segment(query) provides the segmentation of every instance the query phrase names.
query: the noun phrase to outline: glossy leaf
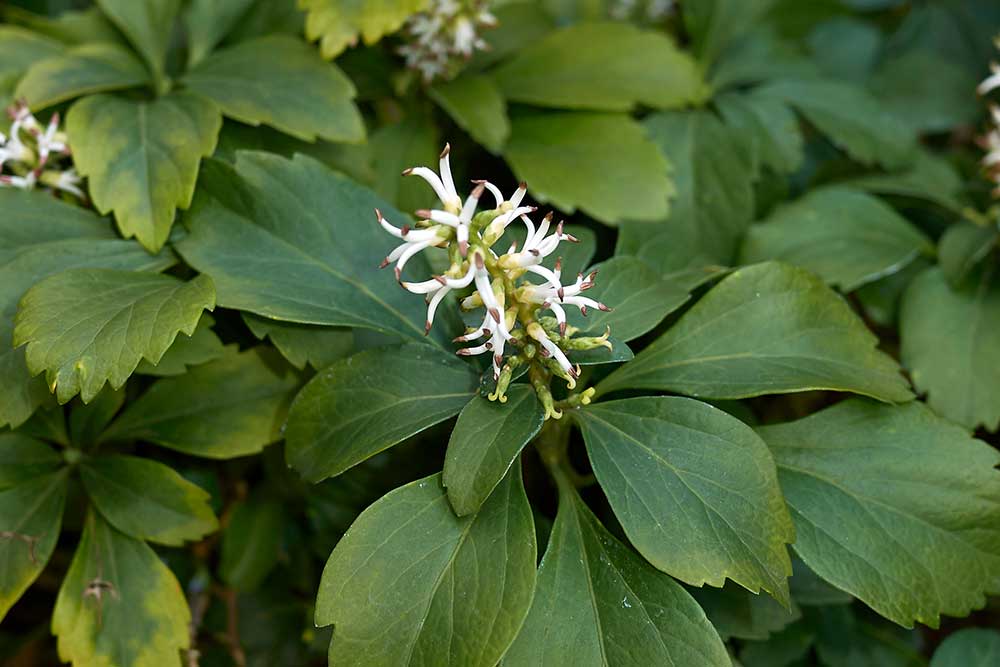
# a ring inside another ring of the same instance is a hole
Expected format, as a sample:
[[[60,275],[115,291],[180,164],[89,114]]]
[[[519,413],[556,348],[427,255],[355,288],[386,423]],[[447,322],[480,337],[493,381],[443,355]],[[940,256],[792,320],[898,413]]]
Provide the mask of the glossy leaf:
[[[200,158],[213,153],[222,119],[214,103],[189,92],[174,92],[151,101],[141,101],[106,95],[94,95],[77,102],[68,113],[67,129],[73,148],[74,163],[80,174],[88,178],[90,194],[97,209],[105,214],[113,211],[120,230],[126,238],[136,237],[149,251],[157,252],[166,241],[172,226],[176,207],[186,208],[190,205],[198,172]]]
[[[344,328],[292,323],[270,319],[244,312],[243,319],[254,335],[261,340],[268,339],[292,365],[301,370],[308,364],[317,370],[323,369],[335,361],[350,355],[354,350],[354,336],[352,330]]]
[[[510,122],[507,116],[506,102],[497,85],[491,77],[484,75],[464,75],[450,82],[436,85],[428,89],[428,93],[453,119],[461,128],[465,130],[478,142],[492,152],[497,153],[502,149],[510,133]]]
[[[598,394],[625,388],[667,390],[705,398],[736,398],[819,389],[853,392],[896,403],[913,398],[894,360],[876,349],[877,340],[841,298],[806,270],[776,263],[764,263],[736,270],[717,285],[664,334],[629,363],[614,372],[598,385]]]
[[[166,58],[176,16],[180,7],[180,0],[145,0],[139,3],[132,0],[97,0],[97,4],[103,12],[128,39],[132,45],[143,57],[160,88],[166,77]]]
[[[570,214],[577,209],[602,222],[613,224],[626,220],[656,220],[664,217],[668,211],[667,199],[674,191],[668,175],[667,163],[639,125],[625,115],[577,112],[546,114],[524,114],[513,118],[511,137],[503,153],[516,176],[529,183],[532,194],[538,201],[551,204]]]
[[[130,536],[170,546],[180,546],[185,541],[196,541],[218,528],[218,522],[209,505],[209,494],[163,463],[133,456],[114,455],[91,458],[84,461],[80,467],[80,475],[87,492],[95,507],[112,526]]]
[[[549,107],[606,111],[628,111],[637,105],[659,108],[676,108],[705,101],[709,90],[695,61],[662,33],[641,29],[624,22],[584,22],[557,30],[519,51],[514,58],[497,69],[494,75],[503,93],[509,100]]]
[[[210,362],[224,355],[224,347],[222,342],[212,330],[214,322],[211,316],[204,313],[193,334],[189,336],[183,333],[179,334],[171,345],[156,364],[143,360],[136,369],[135,373],[156,376],[174,376],[184,374],[190,367]]]
[[[59,536],[67,488],[68,477],[65,471],[57,471],[30,480],[0,491],[0,560],[3,565],[0,569],[0,621],[4,618],[9,610],[44,569],[55,548]]]
[[[314,482],[336,475],[411,436],[458,413],[478,390],[479,376],[472,367],[454,356],[445,354],[427,346],[406,344],[367,350],[334,363],[308,383],[296,398],[289,413],[286,431],[286,459],[308,480]]]
[[[1000,632],[993,629],[979,628],[965,628],[954,633],[947,637],[936,650],[931,661],[931,667],[990,667],[1000,662]]]
[[[52,472],[62,464],[63,458],[47,444],[32,437],[16,433],[0,433],[0,489],[6,489],[44,474]]]
[[[159,380],[143,395],[131,403],[103,436],[105,441],[146,440],[189,454],[209,458],[230,458],[259,452],[264,446],[280,439],[280,430],[299,379],[282,364],[281,360],[261,349],[252,349],[240,353],[229,347],[222,358],[193,368],[183,375]]]
[[[222,578],[227,584],[241,591],[255,590],[277,564],[280,553],[284,519],[284,511],[281,505],[274,501],[258,497],[254,497],[235,506],[223,531],[219,571]]]
[[[509,646],[529,611],[535,584],[536,543],[531,511],[521,482],[520,469],[516,467],[504,478],[477,514],[461,518],[454,516],[438,475],[418,480],[387,494],[361,514],[337,545],[325,567],[317,599],[316,622],[318,626],[335,625],[329,655],[330,666],[365,664],[373,667],[412,664],[471,667],[494,667]]]
[[[70,49],[64,53],[39,61],[28,70],[17,86],[15,96],[27,100],[32,109],[42,109],[87,94],[124,89],[143,85],[149,83],[149,74],[142,62],[127,48],[109,43],[98,42],[83,45]]]
[[[35,285],[22,297],[15,322],[14,345],[27,345],[25,354],[28,367],[34,375],[45,371],[47,384],[63,404],[79,392],[85,402],[89,402],[108,381],[114,389],[121,388],[143,357],[156,364],[180,332],[192,334],[204,309],[213,309],[215,304],[214,286],[209,278],[201,276],[187,282],[166,275],[106,269],[76,269],[54,275]],[[86,313],[84,318],[65,318],[65,313]]]
[[[916,621],[937,628],[940,614],[964,615],[986,603],[984,594],[1000,591],[1000,472],[995,469],[1000,456],[992,447],[971,438],[964,430],[938,417],[919,402],[890,407],[855,398],[791,423],[758,429],[770,448],[778,465],[779,479],[796,527],[795,550],[819,576],[858,597],[881,614],[908,628]]]
[[[890,207],[871,195],[849,189],[833,187],[815,190],[798,200],[782,206],[761,224],[753,225],[743,241],[740,263],[747,264],[773,259],[805,268],[846,292],[898,271],[922,253],[931,254],[932,247],[929,239]]]
[[[175,576],[148,545],[115,530],[92,511],[86,519],[82,536],[59,592],[52,618],[52,631],[57,637],[60,660],[82,666],[125,665],[132,667],[159,667],[179,664],[178,650],[188,647],[190,614],[184,594]]]
[[[306,25],[306,35],[311,41],[319,40],[323,57],[332,59],[348,47],[356,45],[360,36],[366,44],[373,44],[386,35],[398,30],[410,15],[427,7],[429,0],[298,0],[298,7],[307,12]]]
[[[353,103],[354,85],[335,65],[324,62],[312,48],[296,37],[284,35],[271,35],[257,39],[243,42],[212,54],[184,76],[183,81],[186,87],[216,102],[226,116],[250,125],[265,124],[305,141],[315,141],[317,137],[333,141],[357,142],[364,139],[364,126],[359,112]]]
[[[901,357],[918,391],[927,395],[927,403],[942,416],[971,428],[982,425],[994,432],[1000,425],[1000,289],[990,269],[980,272],[971,283],[959,289],[951,288],[940,268],[932,268],[919,275],[904,292],[900,315]]]
[[[520,452],[541,429],[545,414],[532,386],[520,384],[510,387],[506,402],[491,401],[481,396],[474,397],[462,410],[449,440],[442,478],[452,508],[459,517],[476,513],[513,465],[518,465]]]
[[[720,410],[692,399],[673,397],[629,399],[591,405],[574,413],[582,429],[592,467],[617,517],[633,545],[651,564],[693,586],[722,586],[727,577],[756,593],[763,588],[785,604],[789,599],[787,579],[792,573],[786,545],[794,541],[792,524],[779,489],[774,463],[765,445],[750,428]]]
[[[558,513],[539,572],[537,588],[529,615],[515,642],[502,661],[508,667],[596,665],[642,665],[728,667],[732,664],[720,639],[696,602],[672,578],[656,570],[610,534],[598,521],[566,481],[561,481]]]

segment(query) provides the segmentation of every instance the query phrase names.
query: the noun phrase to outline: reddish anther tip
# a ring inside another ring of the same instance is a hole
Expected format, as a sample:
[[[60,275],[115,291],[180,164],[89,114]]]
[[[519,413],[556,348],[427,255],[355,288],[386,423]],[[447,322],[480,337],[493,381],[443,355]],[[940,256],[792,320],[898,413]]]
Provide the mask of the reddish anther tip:
[[[525,181],[521,181],[519,184],[519,189],[526,190],[527,188],[527,184]]]
[[[467,256],[468,249],[469,245],[467,241],[460,241],[459,246],[460,255],[463,257]]]
[[[405,237],[411,230],[411,228],[409,224],[405,224],[401,229],[401,235]]]
[[[606,312],[611,312],[613,309],[602,303],[598,303],[600,304],[598,306],[601,311]]]
[[[585,317],[587,316],[587,307],[584,305],[580,307],[581,315]]]
[[[425,324],[425,336],[427,336],[432,327],[432,323],[428,321]]]
[[[560,287],[557,291],[558,296],[560,300],[564,300],[564,288]]]
[[[396,267],[394,270],[397,281],[401,281],[401,271],[399,267]]]
[[[544,347],[540,347],[539,350],[539,354],[544,358],[548,358],[552,355],[551,354],[548,349]]]
[[[560,334],[561,336],[565,337],[567,328],[567,324],[566,322],[562,322],[559,326]]]
[[[379,265],[378,268],[385,268],[390,262],[390,261],[387,256]]]
[[[484,329],[483,332],[483,336],[488,338],[492,336],[492,330],[488,329]]]
[[[442,159],[446,157],[450,154],[450,143],[446,143],[441,153],[440,154],[439,158]]]
[[[462,348],[457,351],[456,354],[460,356],[470,356],[470,353],[468,348]]]
[[[552,211],[550,211],[544,216],[544,220],[546,220],[550,221],[553,219],[554,215]],[[537,206],[536,209],[537,211]]]
[[[485,190],[485,184],[478,184],[471,193],[473,198],[478,199],[480,198]]]
[[[488,341],[484,344],[485,349],[490,350],[494,349],[493,348],[493,346],[492,342]]]
[[[430,210],[426,209],[421,209],[416,211],[415,210],[415,215],[420,218],[425,219],[430,219],[432,214]]]
[[[446,286],[447,285],[447,281],[444,277],[440,275],[436,275],[432,278],[441,284]]]
[[[500,313],[498,309],[494,307],[489,309],[489,313],[497,323],[500,323],[501,319]]]
[[[478,185],[480,184],[484,184],[487,182],[483,179],[471,179],[471,182]]]
[[[375,208],[374,210],[376,215],[377,220],[380,221],[384,218],[379,208]]]
[[[528,250],[528,252],[534,256],[539,256],[540,252],[539,250],[533,248]]]
[[[562,258],[558,256],[555,266],[555,271],[559,272],[560,270],[561,272],[562,264]]]
[[[484,261],[482,255],[476,252],[475,258],[476,268],[479,269],[484,269]]]
[[[410,167],[412,168],[407,168],[402,171],[400,175],[407,176],[413,173],[414,169],[414,168]]]

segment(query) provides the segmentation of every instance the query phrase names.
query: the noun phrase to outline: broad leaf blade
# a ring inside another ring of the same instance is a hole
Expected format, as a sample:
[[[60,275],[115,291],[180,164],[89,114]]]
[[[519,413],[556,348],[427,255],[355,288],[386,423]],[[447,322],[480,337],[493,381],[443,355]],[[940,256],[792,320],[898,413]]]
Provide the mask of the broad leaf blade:
[[[44,474],[52,472],[62,464],[63,460],[61,456],[43,441],[17,432],[13,433],[0,433],[0,489],[10,488]]]
[[[986,603],[984,594],[1000,592],[1000,474],[1000,454],[956,426],[937,417],[919,402],[893,407],[853,398],[798,421],[758,429],[777,461],[779,479],[796,526],[795,552],[821,577],[852,594],[897,623],[911,628],[915,620],[936,628],[941,614],[961,616]]]
[[[166,77],[166,56],[174,26],[174,22],[180,6],[180,0],[145,0],[138,2],[131,0],[97,0],[97,4],[103,12],[128,39],[136,50],[143,56],[160,90]]]
[[[184,14],[184,21],[188,34],[188,63],[190,67],[198,64],[219,44],[249,10],[255,4],[255,0],[191,0]]]
[[[452,118],[461,128],[465,130],[478,142],[493,153],[498,153],[503,147],[510,134],[510,122],[507,116],[506,102],[497,85],[491,77],[484,75],[467,74],[452,81],[436,85],[428,89],[428,93]]]
[[[187,372],[190,367],[206,363],[222,357],[224,353],[224,344],[212,330],[214,322],[211,316],[204,314],[193,334],[189,336],[183,333],[179,334],[168,349],[156,364],[143,360],[136,369],[135,373],[156,376],[177,376]]]
[[[367,45],[375,43],[383,36],[399,29],[410,15],[427,7],[430,0],[298,0],[298,7],[307,12],[306,25],[306,34],[309,40],[319,40],[323,57],[330,59],[338,55],[347,47],[356,45],[360,36]]]
[[[675,325],[628,364],[615,371],[598,385],[598,394],[625,388],[675,391],[698,397],[724,399],[821,389],[853,392],[892,402],[908,401],[913,397],[894,360],[876,349],[877,340],[843,299],[806,270],[771,262],[739,269],[730,274],[697,303]]]
[[[300,324],[270,319],[244,312],[242,318],[254,335],[261,340],[267,338],[292,365],[301,370],[308,364],[317,370],[323,369],[335,361],[350,355],[354,350],[355,344],[353,331],[347,328]]]
[[[256,589],[277,564],[280,554],[284,519],[284,509],[280,503],[256,496],[235,506],[223,532],[219,575],[229,585],[243,592]]]
[[[782,174],[795,172],[800,167],[804,159],[804,140],[797,118],[784,102],[750,90],[750,92],[727,93],[716,99],[715,103],[727,125],[737,131],[760,164]]]
[[[120,531],[133,537],[170,546],[180,546],[185,541],[196,541],[218,528],[218,522],[209,505],[209,494],[184,478],[167,465],[151,460],[132,456],[114,455],[88,459],[80,467],[81,478],[91,500],[104,519]]]
[[[308,383],[296,398],[290,410],[286,432],[286,458],[306,479],[315,482],[336,475],[411,436],[458,413],[478,391],[479,377],[472,367],[455,357],[426,346],[404,344],[397,346],[374,348],[336,362]]]
[[[105,269],[75,269],[52,276],[35,285],[22,298],[15,322],[14,343],[18,346],[26,344],[26,361],[33,374],[45,372],[48,385],[63,404],[79,392],[85,402],[89,402],[108,381],[114,389],[121,388],[143,357],[156,364],[179,332],[192,334],[204,309],[214,309],[215,293],[212,281],[205,275],[186,282],[165,275]],[[65,313],[87,313],[85,318],[66,318]]]
[[[32,109],[42,109],[79,96],[93,93],[124,89],[143,85],[149,82],[149,74],[142,62],[138,60],[130,50],[114,44],[99,42],[75,47],[62,54],[43,60],[32,66],[18,84],[15,96],[27,100]]]
[[[363,664],[373,667],[418,664],[464,667],[494,667],[511,643],[529,610],[535,583],[536,540],[531,514],[518,467],[507,475],[476,515],[458,519],[452,512],[438,475],[416,481],[389,493],[362,513],[337,545],[324,570],[317,601],[316,625],[335,625],[328,661],[332,667]]]
[[[61,54],[66,48],[64,44],[60,43],[34,31],[11,25],[0,25],[0,51],[5,55],[0,64],[0,80],[10,77],[19,75],[38,62]]]
[[[930,667],[992,667],[1000,662],[1000,633],[994,629],[978,628],[966,628],[949,635],[938,647],[930,663]]]
[[[521,451],[541,428],[545,413],[531,385],[513,385],[507,393],[506,403],[491,401],[481,396],[474,397],[462,410],[449,440],[442,478],[452,507],[457,515],[464,516],[477,512],[493,490],[506,474],[512,465],[516,465]]]
[[[779,488],[774,463],[764,443],[747,426],[718,409],[688,398],[667,397],[630,399],[590,405],[574,414],[581,426],[593,469],[629,539],[639,552],[656,567],[694,586],[722,586],[727,576],[756,594],[762,588],[787,605],[789,599],[787,578],[793,572],[785,545],[794,541],[794,531]]]

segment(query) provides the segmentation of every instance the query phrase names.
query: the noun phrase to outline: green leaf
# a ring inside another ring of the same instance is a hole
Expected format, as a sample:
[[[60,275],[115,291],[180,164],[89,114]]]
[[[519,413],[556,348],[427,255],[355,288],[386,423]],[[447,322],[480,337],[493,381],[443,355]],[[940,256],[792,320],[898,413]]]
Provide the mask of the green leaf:
[[[63,458],[44,442],[20,433],[0,433],[0,489],[10,488],[23,482],[53,471],[63,463]]]
[[[307,384],[296,398],[289,412],[286,430],[286,456],[288,463],[310,481],[315,482],[340,474],[349,468],[415,434],[458,413],[478,391],[479,377],[472,367],[455,357],[426,346],[404,344],[367,350],[335,362]]]
[[[213,102],[188,92],[174,92],[152,101],[133,100],[109,95],[94,95],[79,101],[70,110],[67,120],[67,129],[73,148],[74,163],[81,175],[88,177],[90,194],[98,211],[105,214],[114,211],[118,227],[126,238],[136,237],[150,252],[157,252],[168,239],[177,206],[183,209],[191,204],[200,158],[213,153],[222,118]]]
[[[255,496],[236,505],[223,532],[219,573],[222,579],[229,585],[243,591],[253,590],[259,586],[277,563],[280,554],[285,512],[280,503]]]
[[[71,441],[78,449],[89,449],[97,444],[103,431],[121,409],[126,399],[126,392],[125,388],[115,391],[106,385],[88,405],[78,401],[73,404],[70,412],[69,427]]]
[[[518,52],[514,58],[497,69],[494,74],[500,89],[509,100],[541,106],[604,111],[628,111],[638,105],[656,108],[677,108],[702,102],[708,97],[709,89],[696,62],[663,33],[641,29],[624,22],[579,23],[556,30]]]
[[[916,144],[913,132],[907,125],[891,114],[875,99],[863,89],[854,85],[837,81],[815,80],[786,80],[770,83],[760,89],[759,94],[781,100],[793,106],[835,144],[855,160],[865,165],[877,164],[889,168],[902,168],[910,165],[915,155]]]
[[[142,62],[129,50],[119,45],[98,42],[84,45],[70,49],[64,53],[39,61],[28,70],[17,86],[14,96],[26,99],[33,110],[42,109],[86,94],[124,89],[143,85],[149,83],[149,74]]]
[[[775,0],[702,0],[683,5],[683,14],[684,22],[694,42],[694,50],[702,62],[708,64],[714,62],[726,48],[756,23],[775,4]]]
[[[34,375],[45,371],[47,384],[63,404],[79,392],[85,402],[89,402],[108,381],[115,390],[122,386],[143,357],[156,364],[179,332],[193,333],[203,310],[215,308],[215,292],[211,279],[201,275],[188,283],[166,275],[107,269],[75,269],[48,277],[30,289],[21,300],[16,318],[13,338],[15,346],[27,345],[25,356],[28,367]],[[85,317],[65,317],[65,313],[84,313]]]
[[[764,594],[755,594],[729,581],[723,588],[703,587],[688,590],[704,611],[712,625],[724,640],[735,638],[746,640],[764,640],[801,618],[802,613],[793,598],[789,608],[785,608],[771,596]]]
[[[531,386],[520,384],[511,387],[503,404],[480,396],[474,397],[462,410],[449,440],[442,478],[452,507],[458,516],[465,516],[477,512],[511,467],[517,463],[521,450],[539,431],[544,420],[545,413]]]
[[[514,667],[543,665],[547,667],[639,665],[730,667],[731,663],[722,642],[697,603],[674,580],[649,565],[605,529],[565,480],[559,479],[559,509],[547,549],[539,569],[537,588],[529,616],[502,664]]]
[[[730,264],[740,239],[752,219],[754,207],[751,155],[744,149],[739,134],[724,125],[711,112],[699,110],[684,112],[665,112],[652,115],[644,122],[648,132],[672,166],[671,174],[678,190],[669,217],[664,225],[634,226],[644,237],[665,234],[689,263],[692,256],[703,257],[700,264]]]
[[[876,349],[877,340],[841,297],[804,269],[768,262],[733,271],[696,304],[674,326],[636,357],[634,361],[618,369],[598,385],[598,395],[625,388],[674,391],[705,398],[743,398],[761,395],[823,389],[854,392],[886,401],[901,402],[913,398],[894,360]]]
[[[914,50],[884,61],[870,81],[869,87],[886,109],[917,132],[949,132],[956,126],[975,123],[981,111],[981,103],[969,92],[979,83],[974,73],[929,51]],[[918,71],[921,76],[913,76]]]
[[[3,566],[0,570],[0,621],[4,618],[9,610],[44,569],[56,545],[59,536],[67,488],[67,471],[59,471],[24,482],[0,492],[0,562]]]
[[[0,426],[7,424],[17,427],[51,396],[43,379],[31,376],[25,363],[24,350],[12,345],[13,322],[18,302],[26,290],[46,277],[67,269],[87,267],[100,267],[156,271],[173,264],[173,257],[165,253],[153,258],[134,243],[119,239],[109,224],[85,209],[64,203],[45,193],[0,188],[0,288]]]
[[[863,621],[848,606],[818,607],[809,620],[817,632],[815,652],[823,665],[830,667],[926,667],[926,661],[915,646],[916,633],[909,633],[903,629],[889,624],[876,625]]]
[[[243,312],[242,318],[254,335],[260,340],[269,339],[279,351],[292,365],[301,370],[308,364],[317,370],[321,370],[335,361],[350,355],[354,350],[354,335],[351,329],[284,322]]]
[[[189,367],[203,364],[221,357],[224,353],[223,343],[212,330],[214,322],[211,316],[204,313],[193,334],[189,336],[182,333],[177,336],[171,345],[156,364],[143,360],[136,369],[135,373],[156,376],[173,376],[180,375],[188,371]]]
[[[218,522],[209,505],[209,494],[183,477],[168,466],[156,461],[132,456],[114,455],[86,459],[80,466],[80,475],[89,497],[103,517],[118,530],[133,537],[170,546],[180,546],[185,541],[196,541],[218,528]]]
[[[942,270],[934,267],[916,277],[904,293],[900,316],[901,358],[919,392],[927,395],[927,403],[939,414],[971,429],[982,425],[994,432],[1000,425],[1000,290],[993,268],[981,271],[974,282],[959,289],[950,287]]]
[[[599,272],[594,287],[588,290],[586,295],[612,308],[610,312],[590,309],[584,318],[575,308],[567,312],[569,323],[595,335],[601,335],[608,326],[618,340],[627,341],[637,338],[651,330],[669,314],[684,304],[689,298],[688,291],[663,278],[653,269],[636,257],[618,256],[590,268]]]
[[[436,85],[428,89],[429,96],[445,110],[460,127],[465,130],[479,143],[493,153],[500,152],[510,134],[510,122],[507,115],[506,102],[493,78],[485,75],[467,74],[452,81]]]
[[[298,0],[298,7],[307,12],[306,25],[306,35],[310,41],[319,40],[323,57],[329,59],[335,57],[348,47],[356,45],[360,35],[368,46],[375,43],[382,37],[399,29],[410,15],[426,8],[429,0]]]
[[[490,11],[497,19],[496,27],[482,32],[480,36],[489,47],[476,51],[471,58],[467,70],[478,70],[503,61],[516,54],[529,45],[538,41],[555,27],[553,17],[542,3],[535,0],[519,0],[510,2],[499,3],[490,7]]]
[[[324,569],[317,600],[315,620],[318,626],[335,625],[328,658],[331,667],[362,664],[372,667],[417,664],[470,667],[494,667],[514,639],[530,607],[535,585],[536,542],[531,510],[521,481],[520,468],[514,467],[475,515],[459,518],[454,515],[437,474],[391,491],[361,514],[334,549]]]
[[[186,87],[216,102],[226,116],[251,125],[265,124],[305,141],[314,141],[318,137],[332,141],[358,142],[365,138],[364,122],[353,102],[355,88],[349,79],[334,65],[323,61],[314,49],[297,37],[285,35],[271,35],[241,43],[212,54],[184,76],[183,81]]]
[[[146,393],[131,403],[104,435],[104,441],[147,440],[188,454],[209,458],[230,458],[258,453],[264,446],[281,439],[280,429],[299,380],[276,356],[261,347],[238,353],[234,347],[229,347],[220,359],[198,366],[179,376],[158,380]]]
[[[861,599],[879,613],[907,628],[915,621],[937,628],[940,614],[962,616],[986,603],[984,594],[1000,592],[1000,470],[1000,452],[971,437],[961,428],[939,418],[920,402],[890,407],[852,398],[796,422],[758,429],[777,462],[780,482],[796,526],[795,552],[821,577]]]
[[[512,119],[512,135],[503,153],[517,177],[529,183],[534,197],[544,203],[550,203],[569,214],[577,209],[602,222],[613,224],[626,220],[656,220],[664,217],[668,209],[667,198],[674,193],[668,174],[667,162],[647,137],[641,126],[625,115],[576,112],[543,114],[523,114]]]
[[[965,205],[961,198],[965,183],[955,168],[946,160],[926,150],[918,150],[908,169],[885,174],[876,173],[851,179],[844,183],[877,194],[901,196],[931,202],[954,214],[961,215]]]
[[[435,199],[434,193],[421,178],[401,178],[401,173],[404,169],[419,165],[436,164],[441,148],[438,129],[429,117],[422,114],[409,114],[397,123],[382,126],[372,133],[369,141],[371,152],[370,158],[375,174],[373,189],[380,195],[395,205],[400,211],[411,212],[423,208],[431,207]]]
[[[65,50],[65,46],[36,32],[12,25],[0,25],[0,50],[4,56],[0,64],[0,80],[10,76],[16,76],[27,70],[36,63],[42,60],[59,55]]]
[[[204,60],[235,26],[254,4],[256,0],[191,0],[184,13],[184,21],[188,35],[188,64],[190,68]]]
[[[980,628],[966,628],[949,635],[938,647],[931,661],[931,667],[990,667],[1000,662],[1000,632],[992,629]]]
[[[103,12],[128,39],[134,48],[143,56],[157,84],[157,89],[162,91],[166,78],[166,58],[176,16],[180,7],[180,0],[145,0],[139,3],[132,0],[97,0],[97,4]]]
[[[118,30],[95,5],[86,9],[63,11],[54,17],[50,17],[26,11],[19,11],[15,8],[5,7],[4,18],[19,23],[32,31],[39,37],[43,37],[60,42],[60,50],[66,49],[65,44],[78,44],[96,42],[105,42],[126,44],[126,40]],[[42,53],[39,57],[56,54],[52,53]]]
[[[249,311],[266,317],[309,324],[363,327],[438,345],[441,349],[452,350],[450,339],[462,329],[454,305],[439,309],[440,320],[425,338],[426,305],[398,286],[391,272],[377,271],[378,262],[397,242],[376,224],[373,208],[379,208],[389,220],[402,225],[408,219],[370,191],[333,172],[312,159],[299,155],[290,160],[264,153],[238,153],[235,170],[219,162],[207,162],[196,201],[186,221],[192,232],[176,246],[188,263],[215,280],[221,306]],[[416,256],[406,267],[416,275],[430,275],[425,259]]]
[[[78,666],[119,665],[133,667],[159,667],[179,664],[179,650],[189,647],[189,624],[191,617],[184,594],[175,576],[147,544],[118,532],[92,511],[86,519],[82,536],[57,598],[51,627],[58,640],[58,652],[61,660]]]
[[[967,221],[956,221],[956,223],[947,228],[940,238],[938,248],[938,258],[941,269],[951,286],[959,289],[973,273],[975,268],[983,262],[997,246],[1000,236],[1000,229],[995,225],[982,225]]]
[[[759,642],[749,642],[744,645],[739,655],[743,667],[786,667],[801,664],[797,661],[807,658],[815,640],[815,634],[806,623],[798,623],[786,627],[767,641]]]
[[[715,99],[714,103],[726,124],[748,143],[761,165],[782,174],[794,172],[800,168],[804,159],[804,140],[797,118],[784,102],[752,91],[744,93],[726,93]]]
[[[763,224],[752,225],[744,239],[739,262],[747,264],[773,259],[800,266],[815,273],[826,282],[847,292],[900,270],[921,254],[932,254],[933,248],[929,239],[890,207],[871,195],[840,187],[829,187],[810,192],[805,197],[779,207]]]
[[[756,593],[763,588],[784,604],[789,604],[788,579],[792,572],[786,544],[795,540],[792,525],[779,488],[774,463],[764,443],[741,421],[705,403],[680,397],[630,399],[594,404],[573,413],[581,427],[593,470],[631,544],[654,566],[693,586],[722,586],[727,577]]]

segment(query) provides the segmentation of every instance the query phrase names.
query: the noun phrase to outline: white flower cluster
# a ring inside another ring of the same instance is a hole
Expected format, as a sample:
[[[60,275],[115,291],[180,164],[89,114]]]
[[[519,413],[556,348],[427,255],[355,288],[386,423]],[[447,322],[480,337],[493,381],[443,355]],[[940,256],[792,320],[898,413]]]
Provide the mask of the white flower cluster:
[[[407,66],[418,71],[426,82],[452,75],[460,59],[467,59],[477,50],[483,50],[489,47],[479,35],[480,30],[495,27],[497,23],[495,17],[488,11],[488,0],[431,0],[429,9],[415,15],[407,22],[405,29],[410,38],[408,43],[399,48],[400,55],[404,56]]]
[[[617,20],[629,20],[635,18],[640,18],[652,22],[660,21],[666,18],[674,8],[675,4],[674,0],[614,0],[608,9],[610,17]]]
[[[403,174],[421,177],[434,189],[443,209],[417,211],[418,225],[395,227],[376,209],[377,220],[384,230],[402,241],[382,262],[382,268],[394,262],[396,278],[407,291],[423,295],[428,302],[426,332],[431,330],[436,310],[449,293],[471,287],[473,291],[460,302],[465,310],[484,308],[483,323],[453,340],[479,343],[457,351],[463,356],[491,353],[494,379],[498,382],[498,396],[502,401],[505,386],[500,383],[505,370],[509,382],[511,365],[503,366],[506,346],[531,346],[527,359],[517,359],[518,364],[531,361],[535,352],[555,374],[566,379],[572,389],[581,370],[567,359],[566,349],[589,349],[600,346],[610,347],[607,334],[594,338],[569,338],[576,331],[567,325],[565,306],[577,307],[585,316],[588,309],[611,310],[603,304],[581,294],[594,285],[595,272],[588,276],[578,275],[573,282],[563,285],[560,259],[553,270],[541,264],[564,241],[576,242],[560,222],[553,230],[551,212],[537,224],[530,216],[538,209],[521,205],[528,187],[523,182],[508,200],[494,184],[479,180],[464,202],[456,190],[450,166],[450,148],[447,144],[440,157],[440,175],[427,167],[408,168]],[[430,247],[446,248],[451,262],[448,271],[421,282],[404,281],[401,274],[410,258]],[[516,241],[502,256],[492,250],[511,223],[521,221],[527,229],[524,244],[519,252]],[[496,207],[476,213],[479,200],[488,191],[492,196]],[[543,279],[537,284],[522,280],[528,273]],[[538,311],[551,311],[552,317],[538,319]]]
[[[46,186],[55,191],[67,192],[81,199],[87,199],[80,187],[81,179],[72,167],[62,167],[59,163],[71,155],[65,134],[59,130],[59,113],[54,113],[45,127],[30,112],[27,104],[22,99],[6,110],[11,120],[9,136],[0,132],[0,187],[12,187],[29,190],[39,185]]]
[[[985,135],[980,138],[980,144],[987,154],[982,158],[982,163],[988,175],[995,185],[993,192],[994,197],[1000,198],[1000,108],[995,104],[990,104],[991,128]],[[977,91],[980,95],[985,96],[1000,88],[1000,64],[994,62],[990,64],[991,74],[978,85]],[[995,41],[997,48],[1000,49],[1000,36]]]

